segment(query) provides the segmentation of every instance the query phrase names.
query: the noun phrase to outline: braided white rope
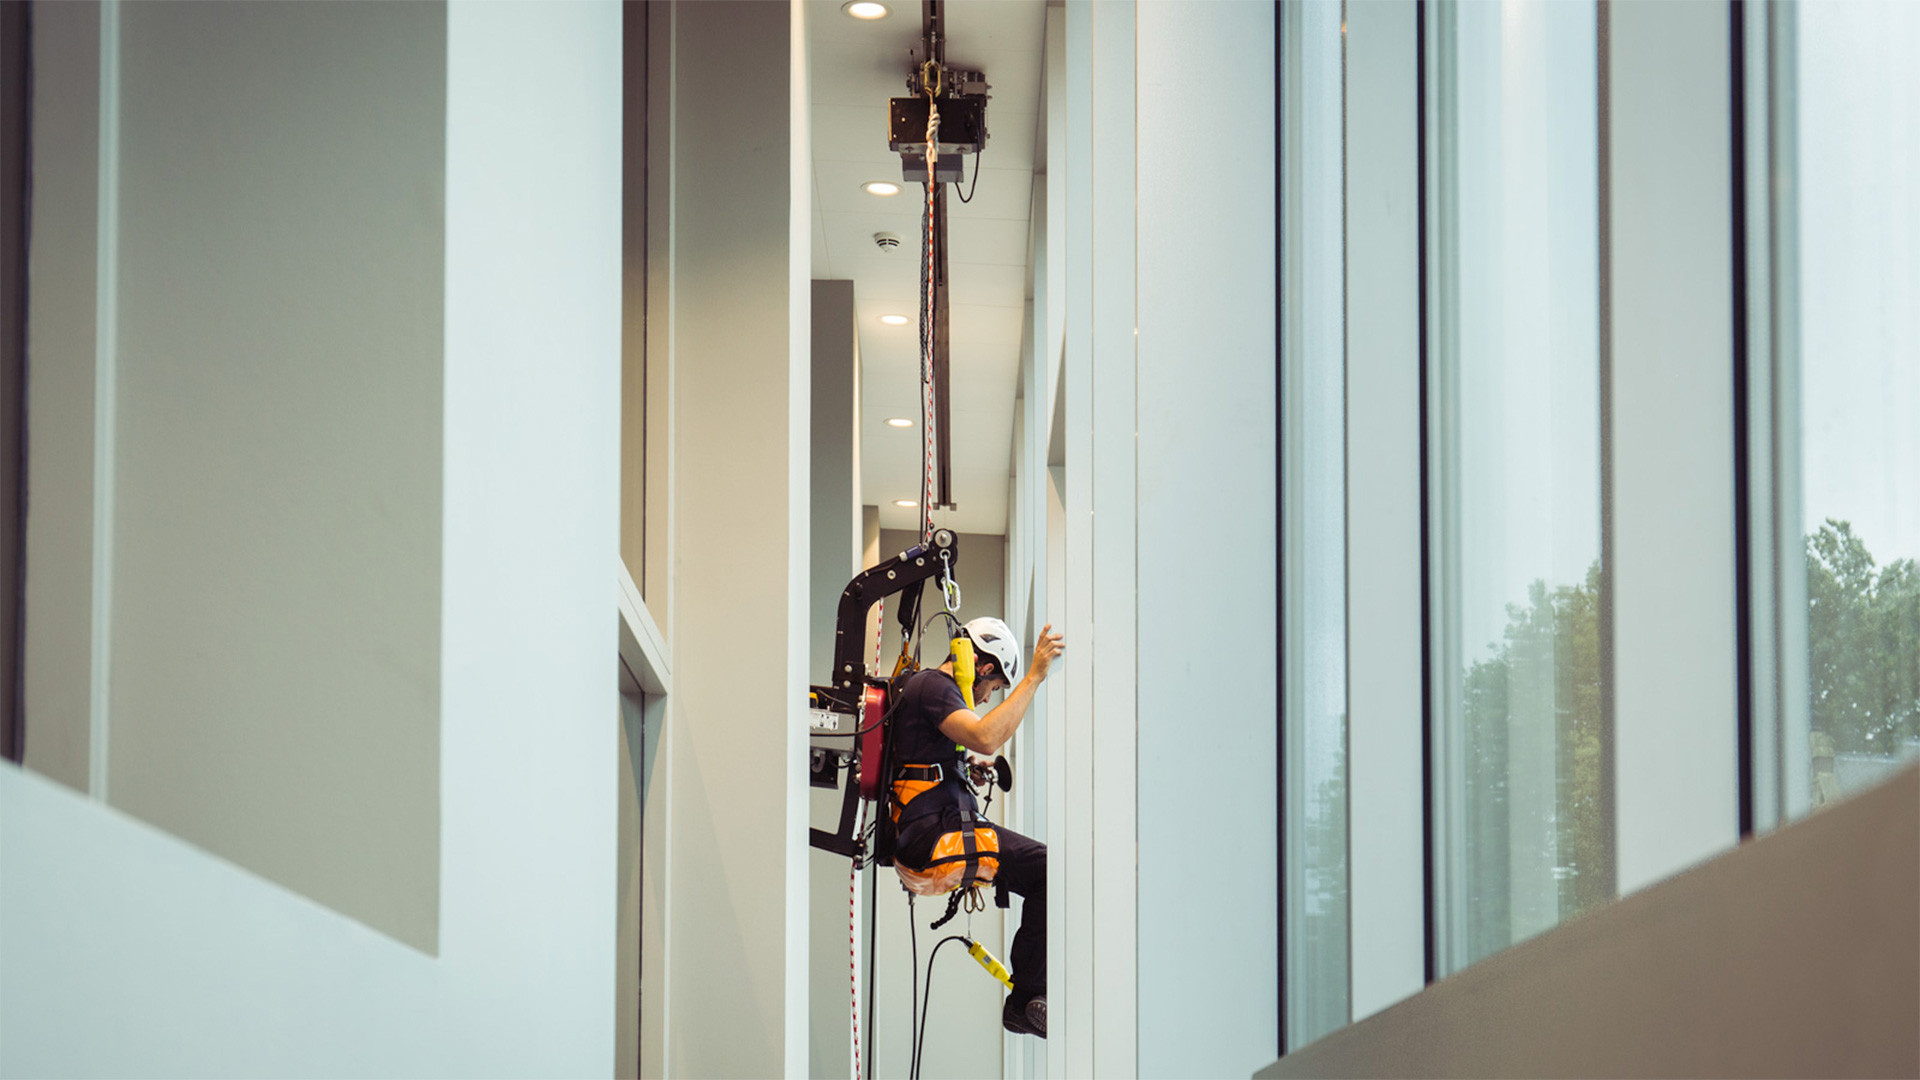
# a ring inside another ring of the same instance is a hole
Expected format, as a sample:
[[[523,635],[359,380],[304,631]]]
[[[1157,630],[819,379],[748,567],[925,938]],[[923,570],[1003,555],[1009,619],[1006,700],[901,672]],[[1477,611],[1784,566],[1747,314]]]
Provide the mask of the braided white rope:
[[[936,453],[934,379],[936,261],[934,224],[939,117],[937,105],[930,94],[928,123],[926,134],[926,200],[923,222],[924,274],[921,310],[921,352],[923,452],[922,490],[920,503],[922,543],[930,543],[932,536],[931,512],[934,490]]]

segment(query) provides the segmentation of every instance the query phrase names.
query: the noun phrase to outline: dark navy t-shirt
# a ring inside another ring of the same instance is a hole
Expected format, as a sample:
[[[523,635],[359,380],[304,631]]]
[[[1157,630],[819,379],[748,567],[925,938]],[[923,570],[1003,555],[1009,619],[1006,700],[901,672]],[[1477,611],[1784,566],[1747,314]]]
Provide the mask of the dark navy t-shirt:
[[[944,782],[938,787],[915,798],[900,822],[899,857],[910,866],[923,865],[938,835],[959,827],[958,810],[979,811],[976,798],[964,780],[965,754],[938,726],[950,714],[968,707],[953,676],[932,668],[908,675],[903,681],[899,710],[895,717],[894,759],[897,764],[939,764],[945,772]]]
[[[927,669],[908,676],[904,681],[895,735],[894,756],[898,763],[940,764],[944,767],[963,758],[954,741],[939,730],[939,724],[954,712],[968,708],[957,683],[952,676],[936,669]]]

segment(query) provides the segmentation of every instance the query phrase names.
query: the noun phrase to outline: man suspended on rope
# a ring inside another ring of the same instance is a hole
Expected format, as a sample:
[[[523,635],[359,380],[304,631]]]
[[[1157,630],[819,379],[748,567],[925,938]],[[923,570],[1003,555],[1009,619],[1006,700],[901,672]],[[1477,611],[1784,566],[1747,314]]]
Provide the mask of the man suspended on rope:
[[[972,708],[956,676],[954,655],[939,667],[913,673],[904,679],[895,734],[893,790],[897,832],[896,867],[909,890],[926,895],[974,888],[981,873],[1024,900],[1023,918],[1010,950],[1012,990],[1003,1007],[1003,1026],[1009,1031],[1046,1037],[1046,845],[998,826],[987,826],[967,780],[968,751],[986,758],[994,757],[1020,726],[1039,687],[1063,649],[1063,637],[1044,627],[1023,676],[1019,640],[1002,620],[984,616],[967,622],[962,630],[974,653],[973,699],[983,701],[995,690],[1012,687],[1004,700],[981,715]],[[981,859],[980,850],[998,846],[992,857]]]

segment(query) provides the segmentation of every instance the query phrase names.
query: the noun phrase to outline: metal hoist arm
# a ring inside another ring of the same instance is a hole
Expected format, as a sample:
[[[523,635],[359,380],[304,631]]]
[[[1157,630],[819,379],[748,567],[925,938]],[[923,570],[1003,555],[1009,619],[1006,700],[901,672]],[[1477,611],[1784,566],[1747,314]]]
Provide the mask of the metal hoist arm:
[[[874,605],[938,576],[948,581],[958,557],[957,536],[950,529],[934,529],[931,539],[854,576],[842,594],[837,609],[832,685],[811,687],[813,708],[854,717],[852,748],[846,752],[815,748],[811,770],[814,786],[838,787],[840,766],[845,763],[848,775],[839,826],[835,833],[810,828],[810,845],[857,859],[864,858],[865,842],[857,833],[859,801],[878,798],[884,791],[883,775],[891,733],[885,724],[886,684],[876,676],[869,678],[863,658],[869,613]],[[902,620],[903,642],[911,639],[914,629],[912,611],[905,611]]]

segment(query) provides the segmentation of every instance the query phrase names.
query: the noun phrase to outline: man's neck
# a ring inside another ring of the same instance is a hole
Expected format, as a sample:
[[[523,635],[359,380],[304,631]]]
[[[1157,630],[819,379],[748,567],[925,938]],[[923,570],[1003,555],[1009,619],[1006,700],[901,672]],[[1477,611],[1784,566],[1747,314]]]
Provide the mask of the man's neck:
[[[939,667],[935,669],[950,676],[954,675],[953,667],[955,662],[950,660],[938,666]]]

